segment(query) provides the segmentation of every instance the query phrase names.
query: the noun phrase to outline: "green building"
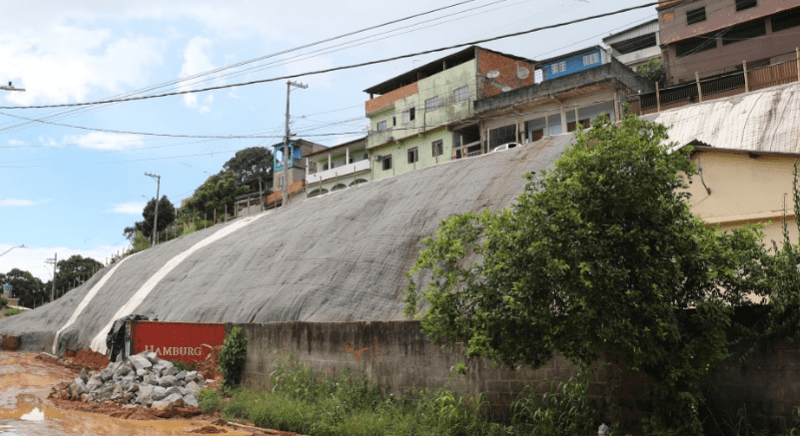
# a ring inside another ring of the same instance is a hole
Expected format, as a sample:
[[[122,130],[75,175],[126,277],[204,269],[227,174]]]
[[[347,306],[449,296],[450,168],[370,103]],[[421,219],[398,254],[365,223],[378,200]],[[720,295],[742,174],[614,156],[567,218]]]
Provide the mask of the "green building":
[[[370,180],[370,163],[369,154],[366,149],[366,136],[352,141],[305,155],[306,163],[306,189],[309,197],[329,192],[335,190],[344,189]]]
[[[459,158],[465,153],[482,150],[478,121],[471,120],[473,113],[473,101],[534,84],[534,61],[474,46],[465,49],[405,73],[365,90],[371,97],[365,104],[366,115],[370,120],[370,130],[366,140],[366,149],[370,156],[370,177],[372,181]]]

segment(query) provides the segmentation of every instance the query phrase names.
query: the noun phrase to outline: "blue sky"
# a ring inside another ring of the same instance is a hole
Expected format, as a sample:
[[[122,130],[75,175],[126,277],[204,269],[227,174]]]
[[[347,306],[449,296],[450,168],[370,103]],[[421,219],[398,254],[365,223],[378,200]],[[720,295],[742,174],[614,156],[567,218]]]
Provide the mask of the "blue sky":
[[[286,81],[281,81],[193,94],[86,108],[0,110],[0,133],[0,253],[24,243],[0,258],[0,272],[21,268],[47,281],[51,275],[44,261],[57,253],[60,260],[76,253],[102,260],[129,245],[121,232],[140,218],[145,201],[155,195],[156,182],[143,173],[161,174],[161,192],[177,205],[239,149],[279,142],[283,131]],[[27,88],[26,92],[0,92],[0,106],[72,103],[106,99],[426,11],[454,4],[457,0],[407,0],[403,2],[327,1],[151,1],[123,2],[65,1],[5,2],[0,20],[0,83]],[[158,88],[158,93],[276,77],[395,56],[505,34],[642,4],[631,0],[475,0],[444,11],[192,80]],[[309,89],[292,91],[292,131],[307,139],[330,146],[353,139],[359,135],[335,135],[344,132],[365,132],[364,104],[366,88],[442,56],[444,52],[362,68],[293,79],[309,85]],[[654,7],[558,29],[482,44],[487,48],[539,60],[598,43],[608,34],[656,18]],[[272,135],[275,139],[208,140],[103,132],[21,120],[10,115],[94,129],[182,135]]]

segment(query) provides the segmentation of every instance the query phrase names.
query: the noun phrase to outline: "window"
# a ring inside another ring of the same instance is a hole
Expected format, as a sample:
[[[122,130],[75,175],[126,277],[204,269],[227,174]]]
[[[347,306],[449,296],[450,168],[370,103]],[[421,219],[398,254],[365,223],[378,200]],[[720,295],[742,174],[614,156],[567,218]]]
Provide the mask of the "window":
[[[284,181],[284,176],[282,173],[278,178],[278,182],[277,186],[279,187],[283,187]]]
[[[409,164],[414,163],[418,161],[418,149],[419,148],[415,147],[408,150],[408,162]]]
[[[511,142],[516,142],[516,125],[512,124],[507,126],[506,126],[491,130],[490,129],[489,136],[489,148],[492,149],[500,145]]]
[[[597,52],[589,54],[583,56],[583,65],[586,66],[595,64],[600,62],[599,58],[599,54],[600,53]]]
[[[386,171],[392,169],[392,156],[390,155],[386,155],[388,156],[383,156],[382,163],[382,170]]]
[[[568,122],[567,127],[567,131],[569,132],[574,131],[577,127],[577,123],[573,121],[574,122]],[[590,123],[590,119],[584,119],[577,122],[581,124],[584,129],[589,127]]]
[[[722,38],[722,42],[723,46],[766,35],[766,27],[764,19],[760,19],[752,22],[746,23],[732,27]]]
[[[425,109],[428,110],[432,110],[438,108],[440,105],[440,100],[438,96],[425,100]]]
[[[678,42],[675,44],[676,50],[676,56],[680,58],[685,57],[704,51],[714,49],[716,48],[716,39],[711,35],[693,38]]]
[[[736,6],[736,11],[739,11],[755,7],[757,6],[757,0],[735,0]]]
[[[647,48],[656,46],[656,33],[651,33],[649,34],[636,37],[626,40],[611,44],[612,49],[620,54],[626,54]]]
[[[393,122],[393,126],[396,126],[396,117],[393,116],[392,119]]]
[[[403,119],[403,123],[406,124],[415,119],[415,108],[413,107],[406,110],[402,112]]]
[[[551,64],[550,70],[551,68],[551,74],[555,74],[566,71],[566,61],[556,62],[558,63]]]
[[[800,8],[795,8],[795,9],[778,13],[772,16],[772,31],[775,32],[798,26],[800,26]]]
[[[383,131],[387,130],[387,123],[385,120],[380,122],[377,125],[377,131]]]
[[[432,156],[434,157],[439,156],[443,154],[443,140],[432,141]]]
[[[459,88],[454,91],[454,102],[458,102],[466,100],[469,98],[469,88],[468,86],[464,86],[460,88]]]
[[[686,12],[687,22],[687,26],[695,23],[701,22],[706,20],[705,7],[689,10]]]

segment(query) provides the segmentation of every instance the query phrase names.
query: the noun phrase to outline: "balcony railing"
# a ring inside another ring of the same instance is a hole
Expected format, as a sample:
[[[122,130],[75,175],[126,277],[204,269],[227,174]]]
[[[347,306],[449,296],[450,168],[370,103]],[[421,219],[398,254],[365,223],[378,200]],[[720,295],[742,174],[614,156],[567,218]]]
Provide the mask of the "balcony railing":
[[[317,183],[334,178],[356,173],[369,170],[370,168],[370,160],[364,159],[353,163],[314,173],[307,176],[306,181],[307,184]]]

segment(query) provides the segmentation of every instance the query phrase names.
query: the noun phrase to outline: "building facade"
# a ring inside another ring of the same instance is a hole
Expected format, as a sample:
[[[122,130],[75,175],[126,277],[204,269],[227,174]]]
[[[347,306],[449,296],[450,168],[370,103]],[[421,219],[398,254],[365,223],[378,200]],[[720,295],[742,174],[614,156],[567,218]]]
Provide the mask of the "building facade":
[[[603,38],[603,43],[607,51],[615,58],[630,68],[634,69],[645,64],[652,59],[658,59],[662,56],[660,45],[659,23],[657,18],[652,20],[613,34]]]
[[[474,143],[480,148],[477,122],[462,122],[473,115],[472,105],[475,100],[534,84],[534,61],[473,46],[408,72],[365,90],[371,97],[365,104],[366,114],[370,121],[370,131],[366,141],[366,148],[371,158],[370,179],[376,180],[448,161],[455,157],[454,148],[459,148],[466,143]]]
[[[664,2],[658,9],[661,49],[666,65],[666,75],[668,86],[694,80],[696,75],[702,78],[743,70],[745,61],[749,69],[795,59],[800,27],[800,0],[697,0],[692,2],[674,1]]]
[[[305,181],[306,168],[303,156],[328,148],[323,145],[300,139],[292,139],[288,144],[289,153],[287,163],[287,169],[284,171],[284,143],[282,142],[272,146],[273,154],[273,186],[275,190],[282,190],[288,176],[288,186],[300,181]]]
[[[305,155],[306,181],[307,193],[309,197],[333,191],[347,188],[362,183],[370,181],[371,173],[369,153],[366,148],[366,136],[352,141]]]
[[[544,80],[554,79],[589,69],[609,62],[609,57],[607,51],[603,48],[599,46],[593,46],[587,48],[541,61],[536,64],[537,69],[541,69]]]

